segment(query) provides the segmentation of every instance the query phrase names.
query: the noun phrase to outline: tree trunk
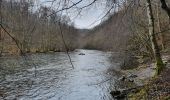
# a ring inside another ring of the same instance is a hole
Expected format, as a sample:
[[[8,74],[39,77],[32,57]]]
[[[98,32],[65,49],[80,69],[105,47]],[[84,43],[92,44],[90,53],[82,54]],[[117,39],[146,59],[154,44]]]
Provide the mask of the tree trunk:
[[[157,11],[157,22],[158,32],[161,32],[160,21],[160,13],[159,6],[159,2],[158,2],[156,7]],[[158,36],[159,39],[158,39],[161,45],[162,50],[164,50],[165,49],[164,44],[163,34],[161,33],[159,33]]]
[[[162,70],[164,67],[164,66],[161,56],[160,52],[156,39],[156,35],[154,31],[154,19],[151,5],[151,1],[150,0],[146,0],[147,2],[146,1],[147,9],[147,14],[149,22],[148,26],[149,24],[149,34],[152,47],[154,53],[154,57],[156,62],[156,67],[157,71],[156,69],[156,75],[159,75]]]
[[[2,23],[2,17],[1,14],[2,16],[1,12],[2,6],[1,8],[2,4],[2,0],[0,0],[0,23]],[[2,39],[2,28],[0,26],[0,42]]]

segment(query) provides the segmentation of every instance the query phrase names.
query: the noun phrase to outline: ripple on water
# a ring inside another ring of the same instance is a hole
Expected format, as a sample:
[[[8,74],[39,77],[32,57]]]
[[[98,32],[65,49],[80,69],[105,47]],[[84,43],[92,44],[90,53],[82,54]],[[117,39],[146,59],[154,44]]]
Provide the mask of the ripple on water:
[[[113,86],[115,76],[110,75],[112,74],[107,74],[107,70],[112,68],[116,68],[117,64],[111,62],[109,58],[113,55],[110,51],[109,53],[95,50],[77,50],[77,52],[70,52],[71,57],[75,68],[73,70],[67,56],[65,53],[43,54],[38,54],[28,55],[31,60],[27,62],[31,63],[33,61],[37,65],[36,69],[32,66],[24,67],[24,70],[11,74],[5,75],[5,80],[1,80],[0,87],[1,89],[3,86],[4,94],[4,98],[8,100],[16,99],[23,100],[110,100],[112,99],[109,93]],[[18,63],[19,69],[22,69],[23,61],[22,57],[18,59],[12,58],[8,59],[8,58],[3,58],[3,64],[6,59],[11,63],[16,61],[21,63]],[[86,55],[77,55],[82,52]],[[36,72],[36,77],[34,76]]]

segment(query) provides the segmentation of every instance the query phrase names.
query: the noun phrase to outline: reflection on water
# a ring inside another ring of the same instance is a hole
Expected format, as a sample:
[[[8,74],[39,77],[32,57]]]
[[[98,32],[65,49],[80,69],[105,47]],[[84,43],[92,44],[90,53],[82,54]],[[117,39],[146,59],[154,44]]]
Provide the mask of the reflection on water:
[[[108,70],[118,67],[116,63],[111,63],[110,56],[111,58],[111,53],[98,51],[94,50],[79,50],[70,53],[73,63],[75,68],[73,70],[66,54],[64,53],[39,54],[35,54],[27,56],[27,61],[21,57],[17,58],[12,57],[0,58],[0,67],[1,69],[9,67],[10,72],[3,70],[0,71],[0,99],[5,99],[10,100],[14,99],[25,100],[112,100],[112,96],[108,93],[114,88],[114,79],[118,76],[113,76]],[[32,64],[33,61],[36,67],[36,71]],[[79,53],[85,53],[85,55],[79,55]],[[15,68],[11,68],[12,65]],[[36,77],[34,76],[36,72]]]

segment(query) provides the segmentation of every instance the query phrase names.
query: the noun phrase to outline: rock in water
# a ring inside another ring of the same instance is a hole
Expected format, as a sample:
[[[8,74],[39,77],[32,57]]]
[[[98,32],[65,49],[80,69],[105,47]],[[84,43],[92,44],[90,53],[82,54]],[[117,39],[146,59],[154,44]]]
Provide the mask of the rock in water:
[[[112,91],[109,93],[113,96],[112,97],[119,100],[125,98],[126,96],[126,94],[120,91]]]
[[[79,53],[79,55],[86,55],[83,53]]]
[[[125,79],[127,78],[123,75],[122,77],[117,80],[123,81],[127,80]]]
[[[121,92],[119,91],[112,91],[109,93],[113,96],[117,96],[121,94]]]

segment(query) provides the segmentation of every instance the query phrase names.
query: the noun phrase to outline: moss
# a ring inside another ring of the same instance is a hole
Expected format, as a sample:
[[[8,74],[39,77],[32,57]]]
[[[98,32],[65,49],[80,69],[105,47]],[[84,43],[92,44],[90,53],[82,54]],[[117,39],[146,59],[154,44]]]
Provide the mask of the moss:
[[[161,59],[159,60],[157,60],[156,67],[156,75],[155,76],[159,75],[161,72],[165,67],[165,66]]]
[[[148,89],[148,86],[145,86],[145,87],[137,91],[138,92],[128,94],[128,100],[147,100],[148,92],[147,93]]]

